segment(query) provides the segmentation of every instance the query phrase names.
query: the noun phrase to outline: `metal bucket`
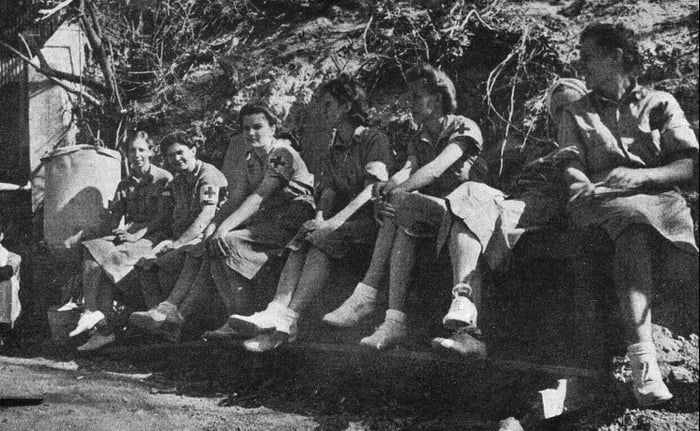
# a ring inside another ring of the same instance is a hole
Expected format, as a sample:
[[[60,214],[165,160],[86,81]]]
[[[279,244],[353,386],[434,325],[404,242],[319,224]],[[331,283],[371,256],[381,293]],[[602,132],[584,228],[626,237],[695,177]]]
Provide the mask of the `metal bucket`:
[[[48,247],[55,259],[64,262],[74,262],[80,259],[79,245],[85,231],[101,232],[108,228],[109,219],[108,202],[112,199],[121,177],[121,154],[117,151],[89,145],[78,145],[59,148],[53,151],[41,160],[45,165],[46,179],[44,209],[44,237]]]
[[[61,311],[57,309],[61,306],[53,306],[48,309],[47,313],[48,321],[52,338],[54,341],[65,342],[69,339],[69,334],[76,326],[80,317],[81,312],[81,308],[77,308],[69,310]]]

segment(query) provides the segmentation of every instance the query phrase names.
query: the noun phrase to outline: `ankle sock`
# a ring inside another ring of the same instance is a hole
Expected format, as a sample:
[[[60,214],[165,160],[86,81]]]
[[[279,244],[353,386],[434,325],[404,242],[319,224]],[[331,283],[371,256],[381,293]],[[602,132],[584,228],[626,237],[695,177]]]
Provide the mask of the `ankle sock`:
[[[296,312],[288,307],[283,307],[285,308],[279,310],[277,317],[276,328],[277,331],[289,334],[291,333],[291,329],[298,320],[300,315]]]
[[[357,285],[351,296],[356,299],[360,300],[360,302],[372,302],[376,299],[377,295],[377,289],[374,288],[360,281]]]
[[[656,350],[655,346],[653,342],[643,342],[629,345],[627,349],[628,354],[631,355],[641,356],[644,355],[653,355],[654,358],[656,358]]]
[[[406,317],[405,313],[399,310],[392,309],[388,309],[386,312],[386,317],[384,321],[399,325],[405,325]]]

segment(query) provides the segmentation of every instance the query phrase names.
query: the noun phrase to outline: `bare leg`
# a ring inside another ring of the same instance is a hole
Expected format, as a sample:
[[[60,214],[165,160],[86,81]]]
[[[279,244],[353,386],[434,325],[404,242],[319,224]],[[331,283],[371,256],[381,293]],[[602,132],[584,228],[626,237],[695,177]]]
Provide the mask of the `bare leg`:
[[[478,269],[478,260],[480,256],[482,247],[475,235],[469,230],[463,222],[456,220],[453,224],[450,232],[450,236],[448,244],[453,273],[453,283],[455,286],[461,283],[468,284],[471,288],[471,299],[478,309],[480,305],[482,296],[481,275]]]
[[[208,290],[212,283],[212,278],[210,270],[210,260],[206,259],[196,258],[195,260],[199,262],[199,264],[194,272],[194,276],[187,291],[185,296],[180,303],[178,309],[183,317],[187,318],[206,297]]]
[[[88,252],[86,252],[82,262],[82,280],[85,303],[85,308],[89,311],[97,311],[99,306],[98,301],[101,280],[103,273],[102,269],[100,266]]]
[[[633,225],[620,235],[615,243],[615,253],[613,262],[616,291],[620,302],[623,321],[627,330],[627,336],[629,344],[652,342],[652,326],[650,301],[653,283],[651,249],[651,238],[654,233],[649,227],[642,225]]]
[[[144,299],[144,302],[150,307],[148,308],[154,307],[161,302],[160,286],[157,274],[158,267],[154,266],[148,269],[136,268],[138,279]]]
[[[415,255],[417,240],[409,236],[402,230],[396,228],[395,233],[394,243],[391,251],[389,285],[389,309],[405,312],[405,301],[408,289],[411,279],[411,273],[415,263]]]
[[[652,240],[655,233],[651,228],[645,225],[632,225],[619,236],[615,242],[615,255],[613,261],[615,284],[621,308],[622,318],[627,330],[628,344],[627,351],[633,376],[633,393],[639,404],[645,406],[657,404],[671,399],[672,395],[663,381],[656,357],[656,349],[652,339],[651,296],[653,287],[652,266]]]
[[[289,308],[297,313],[301,313],[315,297],[325,286],[330,276],[332,263],[331,257],[317,248],[313,247],[308,253],[296,289],[293,294]]]
[[[394,240],[397,230],[396,224],[389,220],[385,220],[383,225],[379,229],[370,265],[362,282],[376,289],[380,288],[386,280],[389,272],[389,266]]]
[[[250,297],[251,281],[229,268],[221,258],[208,258],[211,268],[211,275],[217,288],[219,295],[221,296],[229,314],[249,314],[251,303]]]
[[[196,278],[205,259],[188,254],[183,267],[175,284],[173,289],[168,296],[167,301],[179,307],[186,297],[191,289]]]
[[[281,273],[277,288],[272,302],[276,302],[286,307],[288,307],[297,288],[304,269],[307,258],[308,246],[306,244],[305,248],[290,253]]]

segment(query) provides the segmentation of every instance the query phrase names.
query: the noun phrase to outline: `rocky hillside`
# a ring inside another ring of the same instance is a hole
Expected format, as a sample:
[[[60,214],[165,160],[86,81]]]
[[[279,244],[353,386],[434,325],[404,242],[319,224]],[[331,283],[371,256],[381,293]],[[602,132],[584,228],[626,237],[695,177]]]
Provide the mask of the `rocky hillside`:
[[[247,101],[258,98],[270,104],[285,120],[285,126],[300,137],[303,151],[315,169],[319,150],[325,148],[329,133],[325,125],[317,123],[313,91],[322,80],[343,70],[356,74],[368,90],[376,121],[391,133],[400,152],[407,125],[403,100],[399,97],[403,89],[403,72],[421,59],[442,66],[454,80],[459,90],[460,112],[476,120],[484,132],[491,161],[505,179],[512,164],[510,147],[546,145],[551,136],[541,101],[546,87],[559,76],[575,76],[577,35],[586,24],[596,21],[622,21],[640,33],[646,61],[639,80],[674,93],[697,128],[698,121],[698,4],[693,1],[578,0],[549,2],[506,0],[468,2],[339,0],[335,1],[287,0],[132,1],[124,3],[103,0],[106,26],[112,29],[117,72],[130,103],[130,114],[135,125],[163,134],[175,129],[188,130],[205,141],[205,157],[216,163],[236,130],[235,113]],[[129,19],[110,19],[124,13]]]

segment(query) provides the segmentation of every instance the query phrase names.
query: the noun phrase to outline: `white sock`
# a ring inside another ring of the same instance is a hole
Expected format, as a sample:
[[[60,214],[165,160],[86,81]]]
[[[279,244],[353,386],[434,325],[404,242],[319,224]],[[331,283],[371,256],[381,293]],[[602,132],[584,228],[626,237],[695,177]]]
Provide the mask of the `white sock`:
[[[377,289],[374,288],[362,282],[359,282],[356,287],[351,296],[355,299],[359,300],[359,302],[372,302],[376,299],[377,295]]]
[[[649,355],[653,355],[654,359],[656,356],[656,350],[655,346],[653,342],[645,342],[633,344],[628,346],[627,351],[630,356],[634,355],[636,356]]]
[[[286,307],[282,308],[277,315],[277,320],[275,326],[276,330],[287,334],[291,334],[291,329],[298,320],[300,315],[296,312]]]
[[[393,309],[387,309],[386,314],[385,321],[400,325],[405,325],[406,317],[405,313],[401,311]]]

